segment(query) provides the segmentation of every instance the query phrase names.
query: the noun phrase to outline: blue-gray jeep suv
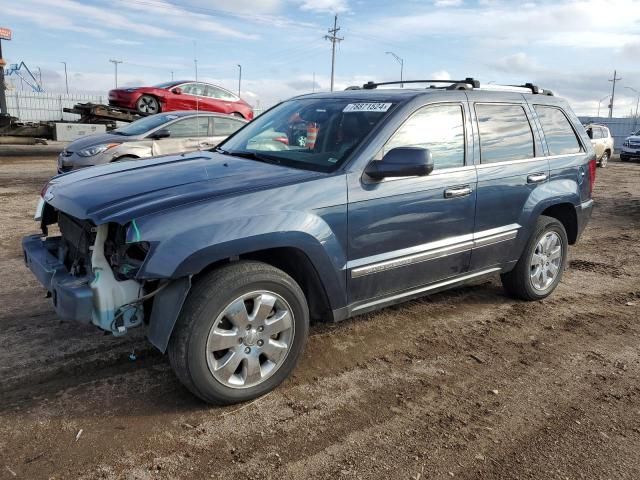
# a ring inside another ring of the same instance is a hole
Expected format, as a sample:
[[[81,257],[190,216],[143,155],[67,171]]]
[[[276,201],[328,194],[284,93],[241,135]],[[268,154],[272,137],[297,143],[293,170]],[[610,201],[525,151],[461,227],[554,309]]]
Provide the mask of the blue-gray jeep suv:
[[[43,233],[22,240],[26,263],[50,294],[59,317],[93,324],[118,336],[137,326],[145,328],[149,341],[168,356],[179,379],[196,395],[211,403],[226,404],[251,399],[273,389],[292,371],[302,353],[311,319],[336,321],[498,273],[507,291],[519,299],[540,300],[557,287],[567,260],[568,245],[576,243],[591,214],[596,161],[589,138],[566,102],[535,86],[481,88],[475,79],[443,83],[425,81],[429,88],[383,88],[374,82],[342,92],[299,96],[278,105],[251,122],[211,152],[201,152],[94,167],[54,177],[43,190],[36,214]]]

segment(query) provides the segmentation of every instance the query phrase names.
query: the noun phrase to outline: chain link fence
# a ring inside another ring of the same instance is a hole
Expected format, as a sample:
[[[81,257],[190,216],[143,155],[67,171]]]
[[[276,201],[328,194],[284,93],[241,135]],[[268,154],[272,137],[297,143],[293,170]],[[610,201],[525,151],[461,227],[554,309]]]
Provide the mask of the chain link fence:
[[[6,94],[8,113],[22,122],[57,121],[78,121],[79,115],[64,112],[63,108],[71,108],[77,103],[85,103],[89,102],[101,104],[107,101],[107,97],[99,95],[77,94],[61,94],[28,92],[16,90],[12,91],[8,90]]]

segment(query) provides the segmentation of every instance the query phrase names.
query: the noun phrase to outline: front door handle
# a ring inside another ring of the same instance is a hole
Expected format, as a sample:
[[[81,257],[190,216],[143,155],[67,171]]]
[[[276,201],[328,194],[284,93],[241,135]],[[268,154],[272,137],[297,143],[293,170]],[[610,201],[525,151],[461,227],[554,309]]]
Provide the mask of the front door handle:
[[[541,183],[546,181],[548,177],[547,174],[543,173],[535,173],[527,176],[527,183]]]
[[[444,198],[455,198],[467,196],[471,194],[473,190],[467,185],[465,186],[449,188],[444,191]]]

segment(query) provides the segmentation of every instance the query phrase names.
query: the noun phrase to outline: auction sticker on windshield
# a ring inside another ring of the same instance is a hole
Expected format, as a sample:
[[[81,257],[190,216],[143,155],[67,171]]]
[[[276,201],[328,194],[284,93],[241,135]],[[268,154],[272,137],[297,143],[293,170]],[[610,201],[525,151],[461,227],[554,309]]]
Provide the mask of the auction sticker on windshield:
[[[342,112],[385,112],[391,107],[392,103],[352,103],[345,106]]]

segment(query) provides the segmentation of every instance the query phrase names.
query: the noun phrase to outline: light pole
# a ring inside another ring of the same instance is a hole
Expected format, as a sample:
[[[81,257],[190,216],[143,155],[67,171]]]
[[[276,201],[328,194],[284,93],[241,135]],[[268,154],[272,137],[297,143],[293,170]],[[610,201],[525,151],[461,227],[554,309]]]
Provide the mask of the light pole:
[[[241,95],[241,88],[242,70],[242,66],[239,64],[237,64],[238,69],[239,68],[238,87],[238,97],[242,96]]]
[[[119,87],[118,86],[118,64],[120,64],[124,62],[120,60],[110,59],[109,62],[113,63],[115,68],[115,88]]]
[[[637,97],[637,99],[635,113],[634,117],[637,119],[638,117],[638,108],[640,101],[640,92],[636,89],[632,87],[625,86],[625,88],[631,90],[636,93]]]
[[[601,102],[606,99],[609,98],[609,95],[606,95],[598,101],[598,105],[597,116],[599,119],[599,114],[600,110]]]
[[[387,54],[392,55],[395,59],[400,65],[400,76],[401,88],[403,88],[403,70],[404,60],[400,57],[394,53],[390,51],[388,51],[384,53]]]
[[[63,61],[59,63],[62,63],[64,66],[65,78],[66,92],[67,96],[69,93],[68,81],[67,70],[67,63]]]

